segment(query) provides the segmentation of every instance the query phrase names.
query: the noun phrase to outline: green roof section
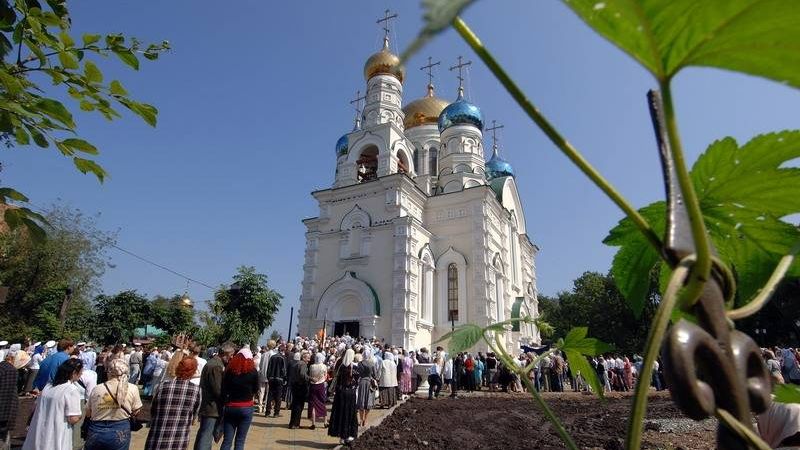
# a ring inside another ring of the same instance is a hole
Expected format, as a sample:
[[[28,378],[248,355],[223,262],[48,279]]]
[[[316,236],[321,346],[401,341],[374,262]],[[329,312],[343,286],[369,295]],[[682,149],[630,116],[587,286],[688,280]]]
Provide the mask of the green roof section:
[[[355,272],[350,272],[351,276],[356,279],[365,283],[370,290],[373,296],[374,304],[374,310],[376,316],[380,316],[381,312],[380,303],[378,295],[376,291],[371,284],[366,281],[362,279],[358,278]]]
[[[524,297],[516,297],[516,298],[512,306],[511,317],[513,319],[519,319],[520,317],[522,304],[524,303]],[[514,321],[512,327],[512,332],[520,332],[520,321]]]

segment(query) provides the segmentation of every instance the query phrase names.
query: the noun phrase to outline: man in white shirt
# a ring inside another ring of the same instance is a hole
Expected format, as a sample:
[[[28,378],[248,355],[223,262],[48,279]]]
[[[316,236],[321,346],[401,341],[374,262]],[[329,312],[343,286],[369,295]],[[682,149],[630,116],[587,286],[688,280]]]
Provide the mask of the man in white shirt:
[[[97,384],[97,374],[94,370],[84,367],[79,378],[74,384],[80,394],[80,399],[81,417],[80,421],[73,426],[73,449],[82,449],[84,443],[80,432],[82,424],[85,419],[85,413],[86,405],[91,394]],[[73,352],[72,358],[80,359],[80,352],[77,350]]]
[[[191,383],[200,386],[200,379],[202,372],[203,367],[207,364],[207,360],[201,357],[202,347],[199,345],[194,345],[190,350],[191,356],[195,358],[197,362],[197,369],[195,373],[190,380]]]
[[[277,344],[274,340],[269,340],[266,346],[262,346],[261,350],[262,354],[258,366],[257,364],[259,382],[258,405],[259,408],[258,413],[260,414],[264,412],[264,406],[266,403],[268,392],[268,379],[267,374],[270,358],[278,352],[275,348]]]
[[[431,400],[435,397],[438,398],[442,386],[441,375],[441,371],[440,366],[442,362],[438,357],[435,358],[432,366],[428,370],[428,382],[429,384],[428,399]]]

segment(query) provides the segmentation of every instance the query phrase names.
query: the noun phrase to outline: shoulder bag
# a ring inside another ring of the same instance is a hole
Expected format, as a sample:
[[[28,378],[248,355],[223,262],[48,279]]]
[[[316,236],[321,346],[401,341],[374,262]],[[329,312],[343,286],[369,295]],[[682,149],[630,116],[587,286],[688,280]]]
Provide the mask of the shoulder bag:
[[[120,403],[110,390],[107,385],[107,383],[102,383],[111,397],[118,407],[122,409],[129,415],[130,427],[132,432],[137,431],[143,428],[143,424],[133,416],[130,410],[124,406],[120,404]]]

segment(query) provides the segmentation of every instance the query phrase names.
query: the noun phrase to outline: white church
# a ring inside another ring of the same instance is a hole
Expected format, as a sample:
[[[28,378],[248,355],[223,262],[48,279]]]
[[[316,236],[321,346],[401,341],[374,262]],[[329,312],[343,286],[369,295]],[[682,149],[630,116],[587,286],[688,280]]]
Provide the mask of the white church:
[[[319,207],[319,216],[302,220],[307,229],[298,328],[300,335],[315,335],[325,326],[327,334],[386,338],[385,342],[411,349],[426,347],[453,328],[471,322],[482,326],[511,318],[513,314],[538,316],[535,260],[538,249],[527,234],[525,217],[511,165],[499,156],[496,141],[486,162],[484,148],[484,119],[479,108],[465,99],[461,74],[457,98],[452,102],[436,97],[430,76],[426,95],[404,105],[403,95],[404,70],[398,57],[389,50],[388,31],[382,49],[368,58],[363,69],[367,87],[363,110],[354,130],[339,139],[335,147],[335,177],[332,188],[311,192]],[[521,344],[539,344],[539,332],[533,324],[523,324],[505,335],[507,349],[514,350]]]

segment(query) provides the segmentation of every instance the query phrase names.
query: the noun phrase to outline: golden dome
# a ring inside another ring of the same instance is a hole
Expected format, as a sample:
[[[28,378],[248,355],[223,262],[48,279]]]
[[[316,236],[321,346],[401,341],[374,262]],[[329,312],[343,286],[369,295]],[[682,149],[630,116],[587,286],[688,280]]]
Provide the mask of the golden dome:
[[[378,52],[369,57],[364,66],[364,74],[366,81],[376,75],[383,74],[394,75],[402,84],[405,73],[405,69],[401,64],[398,56],[390,52],[388,46],[388,39],[384,39],[384,47]]]
[[[408,104],[402,109],[405,115],[404,122],[405,129],[427,124],[436,124],[440,115],[444,108],[448,106],[450,102],[435,96],[432,84],[428,86],[428,91],[427,95]]]

